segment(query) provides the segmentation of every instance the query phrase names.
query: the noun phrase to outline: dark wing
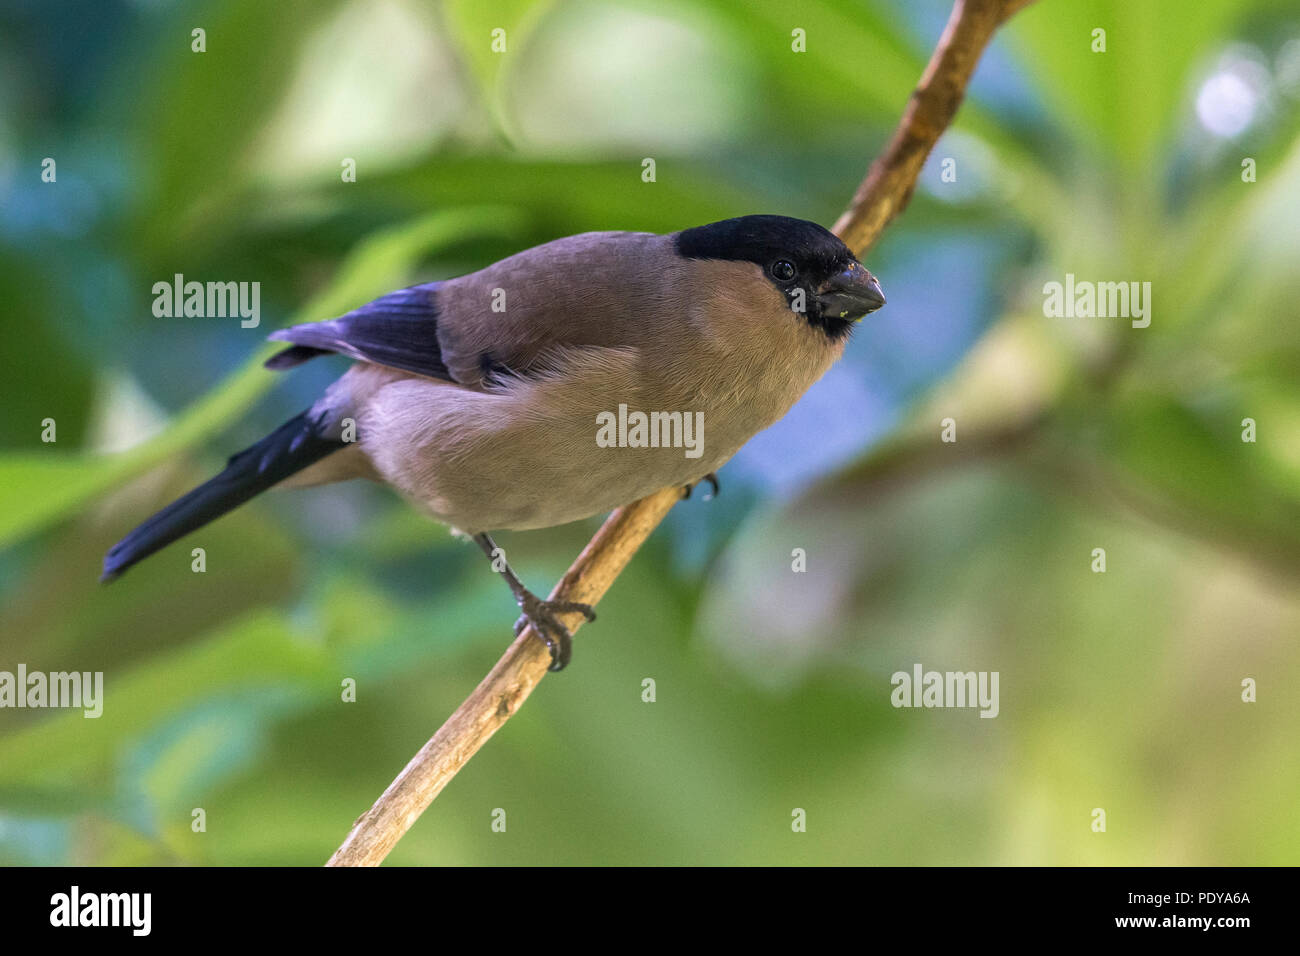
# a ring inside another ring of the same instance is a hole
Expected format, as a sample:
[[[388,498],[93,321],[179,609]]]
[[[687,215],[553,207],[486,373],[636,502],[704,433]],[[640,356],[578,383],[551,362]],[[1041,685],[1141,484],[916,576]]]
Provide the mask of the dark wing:
[[[170,504],[137,527],[111,549],[104,558],[102,581],[112,581],[131,566],[170,543],[205,525],[328,455],[346,447],[346,443],[331,435],[330,430],[311,409],[300,414],[257,443],[230,458],[224,471]]]
[[[449,381],[454,381],[443,359],[438,338],[436,283],[427,283],[390,293],[336,319],[297,325],[271,333],[269,339],[293,343],[292,347],[277,354],[266,362],[266,367],[273,369],[291,368],[319,355],[334,352],[359,360]]]

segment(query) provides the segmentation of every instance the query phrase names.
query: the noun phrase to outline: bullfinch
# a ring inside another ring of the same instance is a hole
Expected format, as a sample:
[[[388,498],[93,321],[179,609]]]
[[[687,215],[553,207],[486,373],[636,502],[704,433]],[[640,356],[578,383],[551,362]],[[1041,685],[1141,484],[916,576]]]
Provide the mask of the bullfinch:
[[[361,477],[387,483],[424,513],[470,536],[490,556],[499,556],[489,531],[546,528],[602,513],[668,486],[690,487],[716,472],[752,435],[776,422],[841,355],[853,324],[885,303],[880,284],[839,239],[816,223],[774,215],[750,215],[671,233],[591,232],[551,241],[459,278],[416,285],[384,296],[336,319],[275,330],[269,337],[289,344],[265,364],[280,371],[332,352],[354,361],[315,404],[230,460],[222,472],[148,518],[106,553],[102,580],[113,580],[133,564],[272,487],[310,486]],[[555,671],[570,659],[570,634],[556,614],[577,611],[594,618],[589,605],[540,600],[505,563],[502,573],[523,613],[515,630],[531,620],[550,650]]]

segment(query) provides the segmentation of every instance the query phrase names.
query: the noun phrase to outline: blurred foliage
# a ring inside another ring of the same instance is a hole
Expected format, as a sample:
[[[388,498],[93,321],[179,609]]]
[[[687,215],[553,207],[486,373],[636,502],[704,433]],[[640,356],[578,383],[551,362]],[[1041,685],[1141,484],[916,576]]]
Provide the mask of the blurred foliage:
[[[565,674],[550,680],[455,780],[390,857],[395,863],[1295,863],[1300,855],[1300,767],[1293,754],[1300,723],[1300,322],[1300,20],[1283,1],[1043,0],[1016,17],[986,55],[961,115],[926,167],[912,205],[868,257],[891,301],[858,331],[844,360],[777,426],[756,438],[722,473],[722,497],[684,502],[615,586]],[[261,369],[269,329],[337,314],[395,286],[466,272],[534,243],[593,228],[667,230],[758,210],[832,222],[890,132],[948,14],[939,0],[704,0],[668,3],[276,2],[45,4],[24,0],[0,7],[0,287],[5,415],[0,420],[0,669],[105,671],[105,714],[0,710],[0,862],[317,864],[488,668],[507,641],[514,608],[479,557],[380,488],[343,486],[267,496],[201,532],[209,570],[194,575],[185,544],[163,552],[110,589],[95,584],[101,553],[131,526],[312,399],[344,365],[326,359],[279,378]],[[1001,714],[891,708],[889,676],[913,665],[1001,673]],[[153,317],[151,287],[173,276],[260,282],[263,323]],[[1065,276],[1152,283],[1152,323],[1043,317],[1042,287]],[[543,589],[585,543],[596,522],[501,539],[526,579]],[[1107,809],[1108,833],[1090,832],[1092,807]],[[1258,703],[1239,701],[1244,677],[1259,681]],[[808,833],[790,832],[794,807],[808,811]],[[190,52],[193,27],[207,30],[207,53]],[[959,423],[955,445],[938,441],[946,417]],[[792,549],[807,551],[808,573],[791,573]],[[44,157],[57,159],[57,183],[40,181]],[[642,158],[656,158],[657,182],[641,182]],[[506,834],[489,829],[495,807],[508,811]],[[44,418],[56,419],[58,443],[40,441]],[[1095,547],[1107,549],[1107,573],[1090,571]],[[205,808],[207,832],[191,832],[192,808]],[[359,682],[356,703],[340,700],[345,677]],[[791,52],[792,29],[806,30],[807,53]],[[1258,442],[1241,441],[1242,419],[1257,421]]]

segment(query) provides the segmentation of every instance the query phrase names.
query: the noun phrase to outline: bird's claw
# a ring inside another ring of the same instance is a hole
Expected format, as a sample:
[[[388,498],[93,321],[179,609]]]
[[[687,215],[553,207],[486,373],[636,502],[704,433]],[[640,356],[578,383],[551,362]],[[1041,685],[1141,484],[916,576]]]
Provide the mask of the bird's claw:
[[[711,486],[711,492],[705,496],[704,500],[711,500],[719,494],[720,488],[718,480],[715,473],[711,472],[699,480],[708,482]],[[690,498],[694,488],[699,482],[697,481],[683,487],[682,499],[686,499]]]
[[[531,623],[550,652],[552,661],[549,671],[561,671],[570,661],[572,650],[572,636],[569,630],[558,618],[558,613],[581,612],[589,623],[597,618],[590,604],[570,601],[544,601],[527,591],[517,600],[523,613],[515,623],[514,632],[517,637]]]

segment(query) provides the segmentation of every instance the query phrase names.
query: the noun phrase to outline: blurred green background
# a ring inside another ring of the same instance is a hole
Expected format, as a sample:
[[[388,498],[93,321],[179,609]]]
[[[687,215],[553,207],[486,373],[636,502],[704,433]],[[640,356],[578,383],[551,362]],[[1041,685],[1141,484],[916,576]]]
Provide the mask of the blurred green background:
[[[859,327],[843,362],[721,472],[722,497],[678,505],[578,637],[574,667],[550,679],[457,778],[390,856],[391,863],[1275,864],[1300,862],[1300,587],[1300,19],[1292,2],[1042,2],[1018,15],[988,51],[955,127],[938,143],[909,209],[868,256],[890,304]],[[516,611],[479,554],[377,487],[347,485],[267,496],[145,563],[110,589],[96,584],[101,555],[122,533],[310,401],[346,364],[330,358],[280,377],[259,369],[272,328],[340,313],[394,287],[467,272],[534,243],[593,228],[668,231],[733,215],[768,211],[833,223],[893,127],[949,12],[947,3],[874,0],[639,2],[8,2],[0,10],[0,447],[0,669],[105,671],[105,713],[0,710],[0,861],[11,864],[317,864],[499,656]],[[890,674],[913,667],[1000,672],[1000,715],[890,707]],[[261,282],[262,327],[244,330],[237,319],[154,318],[151,287],[179,272],[191,279]],[[1066,278],[1152,282],[1152,323],[1043,317],[1043,284]],[[525,580],[545,592],[596,527],[591,523],[500,538]],[[190,571],[192,545],[207,548],[207,573]],[[1242,703],[1242,679],[1258,681],[1258,702]],[[791,832],[792,809],[807,810],[807,833]],[[40,441],[44,418],[56,419],[57,443]],[[43,158],[56,159],[57,182],[41,182]],[[807,573],[791,572],[794,548],[807,551]],[[356,703],[341,701],[343,679],[358,681]],[[193,28],[206,30],[206,53],[191,52]],[[938,440],[949,416],[959,441]]]

